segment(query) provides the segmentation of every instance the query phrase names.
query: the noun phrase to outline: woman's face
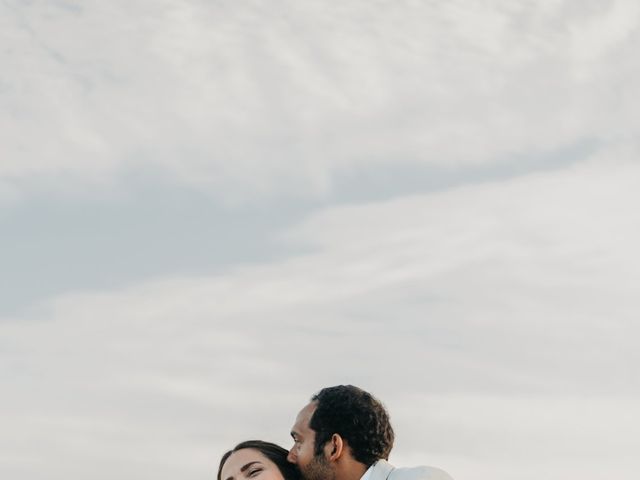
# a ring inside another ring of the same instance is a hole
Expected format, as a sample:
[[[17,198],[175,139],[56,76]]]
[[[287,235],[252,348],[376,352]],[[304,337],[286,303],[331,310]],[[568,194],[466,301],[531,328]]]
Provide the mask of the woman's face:
[[[225,462],[221,471],[221,480],[285,480],[277,466],[270,460],[257,450],[248,448],[237,451],[231,454]]]

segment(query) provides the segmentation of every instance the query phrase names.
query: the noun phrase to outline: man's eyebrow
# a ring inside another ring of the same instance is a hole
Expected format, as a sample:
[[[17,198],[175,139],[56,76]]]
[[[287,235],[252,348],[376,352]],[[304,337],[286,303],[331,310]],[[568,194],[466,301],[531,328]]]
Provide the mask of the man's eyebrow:
[[[240,472],[243,473],[253,465],[256,464],[261,464],[261,462],[259,461],[254,461],[250,462],[241,467]],[[233,476],[229,476],[226,480],[233,480],[234,478]]]

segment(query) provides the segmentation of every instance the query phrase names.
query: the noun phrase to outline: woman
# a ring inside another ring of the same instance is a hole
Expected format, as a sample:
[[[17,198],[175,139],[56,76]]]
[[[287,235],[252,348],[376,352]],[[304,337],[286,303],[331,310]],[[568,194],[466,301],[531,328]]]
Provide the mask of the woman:
[[[286,460],[289,451],[273,443],[256,440],[249,440],[241,443],[223,455],[219,465],[217,480],[300,480],[300,475],[296,466]]]

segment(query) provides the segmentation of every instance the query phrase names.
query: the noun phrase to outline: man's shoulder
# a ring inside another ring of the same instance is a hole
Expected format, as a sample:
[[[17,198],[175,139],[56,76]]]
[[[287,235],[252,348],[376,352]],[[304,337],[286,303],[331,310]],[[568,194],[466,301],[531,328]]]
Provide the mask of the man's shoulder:
[[[428,466],[422,466],[407,468],[395,468],[387,463],[387,466],[391,468],[387,478],[389,480],[453,480],[449,474],[439,468]]]
[[[435,467],[427,466],[417,466],[419,467],[405,468],[397,468],[392,471],[389,477],[389,480],[452,480],[451,476],[443,470]]]

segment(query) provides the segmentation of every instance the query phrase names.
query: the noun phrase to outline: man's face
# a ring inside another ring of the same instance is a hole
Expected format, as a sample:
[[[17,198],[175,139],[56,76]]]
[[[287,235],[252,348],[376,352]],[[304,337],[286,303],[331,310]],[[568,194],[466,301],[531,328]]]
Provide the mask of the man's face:
[[[315,431],[310,428],[309,423],[317,406],[315,402],[311,402],[299,412],[291,432],[294,442],[288,456],[288,461],[297,465],[302,475],[304,480],[332,480],[335,476],[330,464],[322,452],[319,456],[314,456],[315,448]]]

